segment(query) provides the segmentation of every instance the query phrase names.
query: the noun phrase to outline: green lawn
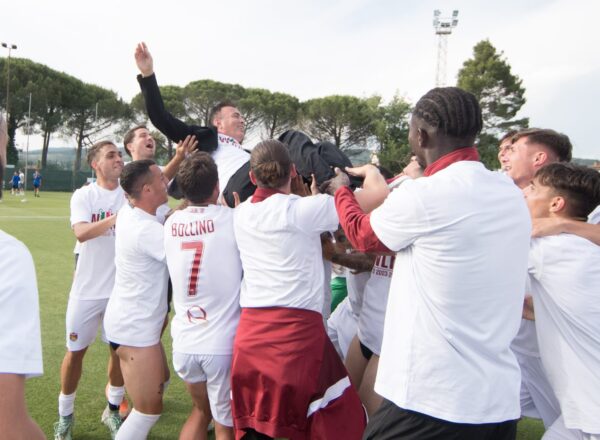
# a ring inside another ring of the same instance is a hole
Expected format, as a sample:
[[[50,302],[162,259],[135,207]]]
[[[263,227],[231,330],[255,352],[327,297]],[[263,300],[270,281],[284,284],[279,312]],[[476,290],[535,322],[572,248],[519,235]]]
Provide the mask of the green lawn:
[[[34,198],[30,192],[23,203],[23,197],[12,196],[6,191],[0,206],[0,229],[18,238],[28,246],[34,258],[37,273],[40,301],[44,364],[44,376],[27,380],[27,402],[31,414],[49,438],[53,436],[52,426],[57,416],[57,400],[59,389],[59,368],[65,350],[64,319],[69,290],[74,268],[73,249],[75,240],[69,226],[69,193],[42,192],[41,198]],[[106,381],[106,365],[108,349],[104,343],[96,342],[87,352],[84,367],[84,373],[77,392],[74,439],[107,439],[107,429],[98,421],[105,405],[104,388]],[[151,431],[150,439],[177,439],[179,430],[191,407],[191,401],[184,389],[183,384],[173,373],[171,383],[165,397],[163,416]],[[519,423],[518,440],[539,440],[543,433],[542,423],[534,420],[525,420]],[[167,329],[163,341],[170,361],[170,334]]]

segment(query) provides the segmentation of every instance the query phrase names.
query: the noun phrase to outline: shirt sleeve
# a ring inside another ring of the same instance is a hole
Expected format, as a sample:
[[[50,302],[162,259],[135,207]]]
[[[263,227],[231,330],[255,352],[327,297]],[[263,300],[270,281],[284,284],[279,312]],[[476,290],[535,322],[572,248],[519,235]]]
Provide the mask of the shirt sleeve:
[[[187,124],[175,117],[165,109],[164,103],[157,82],[155,74],[143,78],[140,74],[137,77],[145,103],[147,113],[152,123],[157,129],[171,140],[175,142],[179,142],[189,135],[195,135],[198,142],[198,150],[211,152],[217,149],[217,134],[216,129]]]
[[[307,233],[319,233],[329,231],[335,231],[338,226],[338,216],[336,211],[333,197],[323,194],[312,196],[294,198],[291,205],[292,213],[292,223],[301,230]]]
[[[141,251],[157,261],[166,261],[166,257],[164,241],[164,227],[157,221],[146,221],[144,225],[141,231],[140,230],[139,244]]]
[[[84,222],[89,223],[92,221],[92,213],[88,201],[86,197],[86,193],[81,190],[76,190],[71,198],[70,205],[70,210],[71,218],[70,216],[71,227],[78,223]]]
[[[432,231],[427,210],[417,192],[418,180],[408,180],[399,187],[391,192],[383,203],[371,213],[370,222],[374,232],[384,245],[393,251],[398,251],[411,245],[420,237],[427,235]]]
[[[372,227],[369,214],[365,214],[360,207],[352,191],[347,187],[343,187],[336,191],[335,198],[336,207],[339,217],[340,223],[354,249],[360,252],[390,252],[389,248],[381,242]]]

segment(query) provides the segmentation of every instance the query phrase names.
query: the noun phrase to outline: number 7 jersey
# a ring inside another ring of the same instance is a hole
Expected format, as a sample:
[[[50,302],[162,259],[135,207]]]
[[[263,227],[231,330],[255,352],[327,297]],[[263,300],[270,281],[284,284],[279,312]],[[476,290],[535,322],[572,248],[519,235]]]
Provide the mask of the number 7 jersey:
[[[239,300],[242,272],[240,257],[233,230],[233,209],[218,205],[192,206],[172,214],[164,224],[164,237],[167,262],[173,289],[173,301],[175,313],[171,326],[174,352],[192,354],[221,355],[231,354],[233,350],[233,341],[238,324],[240,311]]]

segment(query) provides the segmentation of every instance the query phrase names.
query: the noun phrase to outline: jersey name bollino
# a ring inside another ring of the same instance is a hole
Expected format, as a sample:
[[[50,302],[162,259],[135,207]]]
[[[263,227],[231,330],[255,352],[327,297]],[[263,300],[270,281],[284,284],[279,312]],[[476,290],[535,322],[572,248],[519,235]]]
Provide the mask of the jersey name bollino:
[[[215,229],[213,220],[209,219],[207,220],[195,221],[187,223],[173,223],[171,226],[171,233],[173,237],[183,237],[196,236],[214,232]]]

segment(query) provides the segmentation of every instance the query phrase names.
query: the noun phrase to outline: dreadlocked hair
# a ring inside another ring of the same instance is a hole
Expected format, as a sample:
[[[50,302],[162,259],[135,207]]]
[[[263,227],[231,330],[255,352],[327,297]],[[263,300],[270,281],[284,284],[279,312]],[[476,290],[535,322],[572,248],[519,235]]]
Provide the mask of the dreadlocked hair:
[[[435,88],[426,93],[417,103],[413,111],[413,115],[423,120],[430,126],[442,134],[459,138],[474,137],[482,130],[482,118],[481,109],[475,95],[456,87],[446,87],[444,88]]]
[[[275,140],[265,140],[256,145],[251,152],[250,165],[252,171],[260,186],[275,189],[284,185],[289,178],[291,169],[292,162],[287,148],[282,142]]]

